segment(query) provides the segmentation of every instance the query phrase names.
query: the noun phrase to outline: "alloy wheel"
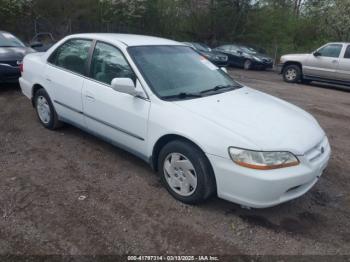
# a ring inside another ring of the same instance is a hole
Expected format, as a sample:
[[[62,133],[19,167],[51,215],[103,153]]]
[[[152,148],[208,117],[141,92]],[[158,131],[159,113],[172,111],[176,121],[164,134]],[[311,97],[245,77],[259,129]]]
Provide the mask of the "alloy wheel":
[[[40,119],[44,124],[48,124],[50,122],[51,118],[51,110],[49,105],[48,102],[44,96],[38,96],[36,105],[37,109],[38,115]]]

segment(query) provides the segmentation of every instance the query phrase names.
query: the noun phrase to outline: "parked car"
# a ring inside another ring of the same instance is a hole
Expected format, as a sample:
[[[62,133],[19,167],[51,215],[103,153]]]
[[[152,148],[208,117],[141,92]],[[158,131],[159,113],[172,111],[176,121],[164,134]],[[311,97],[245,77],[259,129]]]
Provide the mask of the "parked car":
[[[220,67],[224,67],[228,66],[228,59],[227,55],[223,54],[219,52],[213,51],[210,47],[203,43],[189,42],[185,42],[183,43],[191,47],[200,54],[207,58],[210,61],[214,64]]]
[[[346,85],[350,85],[350,43],[329,43],[309,54],[295,54],[285,55],[281,57],[279,67],[280,73],[282,73],[285,81],[291,83],[301,82],[307,83],[315,81]]]
[[[160,38],[134,35],[112,34],[80,34],[66,37],[44,53],[26,55],[20,84],[22,91],[32,102],[42,125],[49,129],[55,129],[67,122],[104,139],[142,158],[158,172],[167,190],[177,199],[189,204],[199,203],[216,194],[221,198],[247,206],[260,208],[272,206],[299,197],[305,193],[317,182],[328,162],[331,150],[325,133],[313,117],[301,109],[284,101],[237,83],[225,73],[189,47],[177,42]]]
[[[30,46],[34,49],[39,52],[43,52],[47,51],[50,47],[54,45],[56,42],[52,34],[48,32],[40,32],[42,33],[37,33],[32,39],[30,43]]]
[[[230,44],[228,45],[223,45],[216,48],[214,50],[222,53],[228,55],[228,62],[230,66],[242,67],[247,70],[252,69],[260,69],[264,70],[268,68],[273,68],[273,59],[265,54],[260,53],[256,50],[254,48],[241,45],[236,45]]]
[[[23,42],[13,35],[9,33],[4,31],[0,31],[0,83],[17,82],[20,76],[20,65],[24,56],[28,53],[35,51],[28,47],[23,43]]]

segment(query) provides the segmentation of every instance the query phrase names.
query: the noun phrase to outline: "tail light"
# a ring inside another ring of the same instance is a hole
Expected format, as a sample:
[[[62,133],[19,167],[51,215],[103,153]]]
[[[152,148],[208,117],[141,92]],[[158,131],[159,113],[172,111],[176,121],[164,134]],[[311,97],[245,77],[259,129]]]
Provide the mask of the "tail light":
[[[23,73],[23,68],[24,70],[23,63],[22,61],[19,65],[20,72]]]

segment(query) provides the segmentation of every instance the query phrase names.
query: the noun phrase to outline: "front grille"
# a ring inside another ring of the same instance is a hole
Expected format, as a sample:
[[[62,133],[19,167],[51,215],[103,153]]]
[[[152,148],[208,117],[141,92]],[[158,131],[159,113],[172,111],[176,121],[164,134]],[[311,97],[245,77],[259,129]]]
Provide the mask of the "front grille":
[[[305,153],[305,156],[309,162],[313,162],[315,161],[324,155],[330,149],[328,141],[326,137],[324,137],[321,142],[320,142],[310,149]]]

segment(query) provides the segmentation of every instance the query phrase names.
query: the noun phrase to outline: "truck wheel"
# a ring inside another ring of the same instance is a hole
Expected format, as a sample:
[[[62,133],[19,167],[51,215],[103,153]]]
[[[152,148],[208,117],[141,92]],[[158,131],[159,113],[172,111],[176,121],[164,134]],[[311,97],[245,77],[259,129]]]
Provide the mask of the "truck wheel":
[[[300,81],[301,79],[301,71],[300,66],[296,65],[289,65],[285,67],[283,71],[283,75],[284,81],[288,82],[289,83],[296,83]]]
[[[215,192],[215,178],[210,163],[204,154],[200,149],[185,141],[181,140],[176,140],[169,143],[163,147],[159,155],[158,164],[158,171],[164,185],[170,194],[176,199],[187,204],[197,204],[206,200]]]
[[[34,99],[34,103],[35,107],[39,120],[44,127],[53,130],[58,128],[62,126],[63,124],[62,122],[58,120],[58,118],[57,114],[47,93],[44,89],[39,89],[35,94]]]

